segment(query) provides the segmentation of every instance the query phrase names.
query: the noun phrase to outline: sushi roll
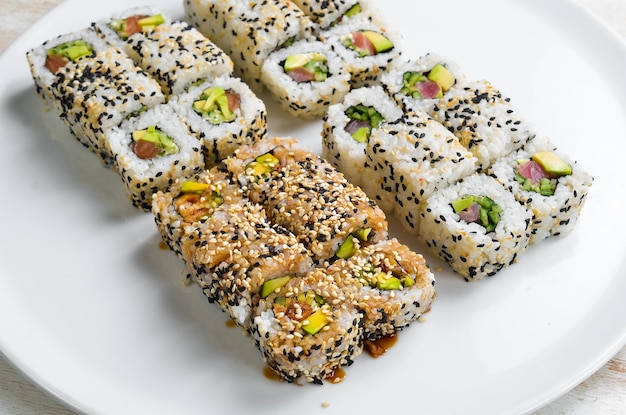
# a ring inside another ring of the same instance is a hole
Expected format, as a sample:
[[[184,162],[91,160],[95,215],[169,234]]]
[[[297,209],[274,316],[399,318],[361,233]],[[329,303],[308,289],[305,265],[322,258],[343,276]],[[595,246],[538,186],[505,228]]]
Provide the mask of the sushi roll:
[[[419,232],[419,211],[427,199],[435,190],[449,185],[475,172],[477,161],[475,157],[459,143],[458,139],[444,127],[430,117],[423,111],[419,110],[406,114],[396,122],[383,124],[373,132],[366,149],[368,173],[362,175],[381,199],[387,195],[393,195],[392,209],[395,215],[399,219],[407,232],[414,234]]]
[[[287,382],[323,384],[325,378],[342,366],[349,366],[362,351],[362,323],[363,317],[353,303],[322,269],[317,269],[302,277],[270,280],[273,284],[265,290],[267,295],[262,297],[255,309],[251,333],[255,344],[262,353],[267,364]]]
[[[297,241],[295,236],[281,227],[273,224],[269,221],[262,207],[247,200],[243,199],[233,204],[224,204],[201,224],[183,243],[183,252],[191,253],[191,258],[187,263],[192,279],[198,283],[210,302],[217,304],[224,312],[246,331],[250,328],[253,310],[263,295],[263,290],[283,279],[304,275],[312,269],[312,261],[306,249]],[[193,245],[193,250],[187,249],[187,245]]]
[[[130,57],[141,67],[158,81],[164,93],[169,96],[180,94],[189,86],[195,82],[209,78],[210,79],[233,72],[233,63],[229,56],[194,27],[185,22],[180,21],[168,25],[161,24],[146,32],[129,37],[127,41],[129,46],[127,50]]]
[[[126,120],[135,116],[148,109],[160,105],[165,99],[157,83],[144,72],[134,65],[131,59],[116,48],[111,47],[104,52],[99,53],[92,59],[85,59],[78,63],[72,77],[62,77],[51,87],[56,100],[60,105],[61,117],[84,145],[99,157],[103,164],[113,166],[113,156],[107,143],[107,134]]]
[[[379,84],[383,75],[388,69],[393,61],[401,58],[401,50],[399,36],[373,23],[367,19],[354,19],[323,32],[319,36],[321,41],[329,45],[344,61],[351,78],[351,88],[365,87]]]
[[[89,28],[78,32],[60,36],[27,53],[37,88],[47,101],[51,101],[61,118],[79,142],[96,155],[106,165],[112,165],[111,155],[105,144],[105,135],[111,128],[119,126],[122,121],[148,108],[154,107],[165,100],[157,83],[141,70],[120,50],[107,44]]]
[[[345,96],[342,102],[329,106],[327,113],[323,118],[322,129],[322,146],[323,156],[345,175],[349,181],[358,185],[385,210],[391,209],[392,203],[389,194],[381,194],[375,177],[371,177],[371,172],[365,169],[366,159],[366,149],[371,133],[382,124],[399,120],[402,116],[402,109],[384,91],[381,86],[374,86],[354,89]]]
[[[493,276],[513,263],[528,246],[530,237],[532,213],[518,202],[513,195],[493,178],[484,174],[473,174],[454,184],[435,191],[426,201],[420,213],[420,237],[437,256],[448,263],[450,267],[467,281],[474,281]]]
[[[112,155],[117,172],[121,175],[126,192],[133,205],[145,211],[152,211],[152,195],[161,190],[165,190],[181,177],[191,176],[201,171],[204,165],[200,142],[190,133],[186,124],[165,103],[141,113],[138,117],[124,121],[119,128],[112,129],[107,135],[107,144]]]
[[[426,112],[456,135],[460,141],[478,160],[479,168],[484,171],[497,160],[520,148],[533,139],[536,134],[530,123],[518,114],[510,99],[488,81],[481,80],[469,82],[458,88],[454,88],[454,93],[439,100],[430,100],[425,107]]]
[[[153,30],[160,25],[172,25],[172,19],[158,8],[151,6],[143,6],[139,7],[133,7],[92,23],[92,28],[104,39],[121,50],[128,54],[132,53],[131,46],[129,40],[132,37],[139,37]]]
[[[577,162],[554,146],[548,138],[542,137],[534,140],[523,148],[497,161],[489,168],[489,174],[514,194],[516,199],[530,210],[533,215],[531,230],[530,244],[534,244],[548,237],[567,234],[572,231],[585,204],[588,193],[593,182],[593,177]]]
[[[267,113],[265,105],[252,91],[248,86],[239,79],[228,75],[224,75],[205,81],[191,87],[183,93],[170,99],[169,103],[177,113],[186,120],[191,130],[201,142],[206,166],[212,167],[230,155],[240,146],[253,144],[267,136]]]
[[[356,246],[374,243],[387,237],[388,226],[384,212],[358,187],[353,185],[327,161],[306,149],[287,139],[276,138],[255,148],[240,148],[229,166],[246,186],[250,199],[264,206],[271,221],[287,229],[296,235],[298,239],[310,252],[317,264],[331,259]]]
[[[171,251],[186,262],[191,261],[199,237],[198,230],[202,224],[214,215],[218,216],[230,205],[238,204],[244,198],[242,189],[223,168],[217,166],[210,169],[206,169],[196,175],[177,179],[172,185],[165,190],[159,190],[152,196],[152,210],[157,228],[163,240]]]
[[[258,94],[264,89],[261,79],[261,70],[264,62],[272,52],[295,41],[309,37],[311,33],[311,21],[296,5],[288,1],[278,0],[271,0],[260,2],[251,2],[240,0],[225,1],[219,0],[184,0],[184,7],[187,20],[215,43],[232,58],[235,66],[235,75],[243,80]]]
[[[71,78],[76,70],[77,63],[83,60],[94,58],[97,53],[106,51],[111,47],[108,43],[98,37],[93,30],[86,28],[81,30],[60,35],[46,41],[40,45],[27,51],[26,56],[37,93],[46,101],[54,103],[55,99],[51,91],[51,85],[61,78]]]
[[[357,306],[364,314],[364,340],[374,341],[384,336],[392,335],[416,321],[424,314],[428,312],[435,298],[435,277],[428,267],[423,256],[415,252],[394,238],[361,248],[348,258],[338,260],[328,267],[327,273],[332,276],[339,287],[346,292],[348,297],[355,299]]]
[[[350,76],[344,69],[342,60],[326,45],[321,42],[313,40],[302,40],[270,54],[263,64],[261,72],[261,80],[264,85],[272,94],[286,112],[294,116],[309,119],[321,118],[326,112],[330,105],[340,102],[348,92],[350,88]]]
[[[293,2],[309,17],[314,24],[317,31],[325,30],[355,16],[362,17],[362,14],[369,10],[364,0],[332,1],[322,0],[294,0]]]
[[[387,73],[383,74],[381,84],[390,95],[406,110],[427,109],[429,103],[454,96],[456,89],[461,88],[468,82],[467,76],[457,63],[441,55],[433,53],[429,53],[416,59],[405,60],[401,59],[394,61]]]

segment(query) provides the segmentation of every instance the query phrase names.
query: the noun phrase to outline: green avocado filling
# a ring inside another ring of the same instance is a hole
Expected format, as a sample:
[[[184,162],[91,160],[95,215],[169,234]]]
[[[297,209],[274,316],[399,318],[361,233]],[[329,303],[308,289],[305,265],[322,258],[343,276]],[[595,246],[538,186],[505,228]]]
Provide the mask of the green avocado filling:
[[[154,126],[151,126],[146,129],[133,131],[132,138],[135,143],[143,142],[152,144],[151,148],[154,148],[154,156],[162,156],[170,154],[175,154],[179,151],[178,147],[170,137],[164,132],[158,129]]]
[[[164,17],[160,14],[149,16],[133,16],[126,18],[112,20],[109,24],[110,28],[115,31],[122,40],[126,40],[135,33],[144,32],[151,30],[165,22]],[[132,22],[136,22],[136,24],[132,24]]]
[[[292,277],[288,275],[286,276],[280,277],[272,279],[266,281],[262,284],[260,294],[261,298],[265,298],[287,284]]]
[[[203,91],[198,100],[194,101],[192,106],[195,112],[201,115],[206,120],[212,124],[217,125],[226,122],[231,122],[237,117],[236,113],[230,110],[227,93],[222,87],[209,87]]]
[[[361,30],[363,31],[352,33],[348,33],[341,37],[341,41],[342,45],[358,54],[359,57],[363,57],[372,56],[381,53],[387,52],[393,49],[394,45],[392,41],[384,35],[378,32],[370,30]],[[369,44],[371,44],[371,48],[364,45],[357,45],[356,37],[361,35],[364,36]]]
[[[415,99],[422,99],[426,98],[430,99],[443,97],[443,93],[447,91],[453,86],[456,81],[454,77],[443,64],[437,63],[428,72],[420,72],[408,71],[403,74],[403,85],[400,92]],[[429,81],[434,82],[438,87],[436,91],[431,88],[425,89],[423,84]]]
[[[254,182],[257,182],[263,179],[267,178],[271,175],[272,171],[276,170],[280,165],[280,160],[270,152],[257,156],[252,162],[248,163],[245,169],[245,174],[253,179]]]
[[[383,271],[380,267],[376,267],[372,264],[368,264],[360,270],[359,280],[362,284],[381,290],[401,290],[404,288],[409,287],[415,284],[415,280],[411,276],[401,273],[392,273]]]
[[[178,212],[187,223],[199,222],[203,222],[210,218],[213,212],[216,208],[224,203],[224,200],[218,191],[210,191],[211,185],[207,183],[201,183],[194,181],[184,181],[181,186],[180,195],[176,198],[174,202]]]
[[[207,183],[201,183],[193,181],[184,181],[181,186],[181,193],[186,194],[192,194],[201,195],[206,189],[210,188],[211,185]]]
[[[556,190],[559,177],[566,176],[572,174],[571,166],[562,160],[554,153],[550,151],[541,151],[533,154],[530,159],[520,159],[516,160],[517,166],[515,170],[515,179],[520,185],[520,189],[526,191],[531,191],[546,196],[553,196]],[[538,180],[526,177],[520,173],[520,169],[524,166],[528,166],[527,170],[542,170],[534,172],[544,176]],[[535,167],[526,163],[532,163],[536,163]]]
[[[539,182],[533,180],[529,178],[526,178],[516,171],[515,174],[515,179],[520,185],[520,189],[526,191],[531,191],[542,195],[543,196],[553,196],[556,190],[557,182],[555,179],[541,178]]]
[[[323,297],[311,290],[301,292],[296,296],[277,296],[273,302],[273,309],[275,314],[283,313],[293,319],[299,320],[302,323],[301,328],[307,334],[314,335],[324,328],[330,321],[324,312],[322,306],[326,305]],[[279,279],[268,280],[266,283]]]
[[[67,59],[71,61],[76,61],[84,57],[91,56],[93,53],[93,48],[90,44],[83,40],[74,40],[56,46],[52,48],[47,51],[47,56],[58,56]]]
[[[360,13],[361,11],[361,7],[359,3],[356,3],[348,9],[343,15],[345,17],[352,17]]]
[[[311,75],[312,81],[321,82],[327,79],[329,72],[327,64],[327,58],[323,54],[314,52],[312,53],[306,53],[291,55],[283,62],[283,69],[288,73],[299,69],[303,69]]]
[[[495,201],[487,196],[479,196],[472,195],[456,200],[451,204],[454,212],[460,215],[462,219],[467,221],[481,224],[488,232],[494,231],[500,220],[502,209]],[[468,212],[471,210],[475,210],[477,215],[466,216],[463,212]]]
[[[350,126],[351,124],[355,124],[359,126],[351,135],[354,140],[360,143],[366,143],[369,139],[372,129],[378,128],[384,120],[383,116],[373,107],[360,104],[355,106],[350,106],[345,112],[345,114],[348,118],[350,120],[346,127]]]
[[[346,259],[350,257],[355,254],[357,250],[359,245],[367,242],[371,235],[371,228],[362,228],[351,233],[342,243],[337,250],[335,254],[335,259]]]

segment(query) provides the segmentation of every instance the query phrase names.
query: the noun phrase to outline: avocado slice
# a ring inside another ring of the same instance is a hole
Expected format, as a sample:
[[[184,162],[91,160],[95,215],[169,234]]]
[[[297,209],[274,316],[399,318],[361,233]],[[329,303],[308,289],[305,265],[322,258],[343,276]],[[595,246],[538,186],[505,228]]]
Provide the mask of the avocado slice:
[[[430,80],[435,82],[440,85],[444,92],[450,89],[455,83],[455,79],[451,72],[442,64],[438,63],[430,70],[427,76]]]
[[[351,17],[356,15],[361,12],[361,7],[359,3],[356,3],[348,9],[343,15],[343,16],[347,17]]]
[[[132,135],[133,141],[139,141],[141,140],[153,143],[161,149],[162,149],[165,154],[175,154],[179,151],[178,147],[170,137],[165,133],[159,130],[155,126],[151,126],[144,130],[139,130],[133,131]]]
[[[322,311],[322,309],[318,309],[318,310],[305,319],[305,324],[302,325],[302,329],[308,334],[313,335],[317,333],[325,326],[330,322],[327,317]]]
[[[284,286],[288,283],[291,278],[290,274],[285,276],[272,279],[266,281],[262,284],[260,294],[261,298],[265,298],[278,289]]]
[[[402,288],[402,284],[400,279],[396,277],[392,276],[388,276],[388,274],[384,272],[380,272],[380,273],[376,275],[376,288],[383,290],[398,290]]]
[[[374,31],[367,30],[363,31],[363,35],[365,35],[369,41],[373,44],[375,49],[377,53],[381,53],[386,52],[393,49],[394,45],[388,38],[383,35],[379,33]]]
[[[59,45],[49,50],[47,53],[48,56],[55,55],[59,56],[64,57],[72,61],[76,61],[81,58],[87,56],[91,55],[93,52],[93,47],[88,43],[83,40],[77,40],[73,41],[70,41]]]
[[[468,196],[468,197],[456,200],[457,201],[452,202],[452,206],[456,214],[465,210],[474,203],[474,199],[472,195]]]
[[[344,259],[348,258],[354,254],[356,250],[355,243],[354,241],[355,237],[351,235],[350,234],[342,244],[339,247],[335,254],[336,258]]]
[[[352,138],[356,141],[360,143],[365,143],[369,140],[370,132],[370,128],[366,127],[361,127],[352,134]]]
[[[555,154],[549,151],[542,151],[533,154],[531,158],[541,166],[550,176],[555,177],[559,177],[572,174],[572,170],[570,166],[562,160]]]
[[[372,229],[370,228],[362,228],[352,233],[357,238],[362,242],[367,242],[367,241]]]
[[[165,22],[164,18],[161,14],[157,14],[155,15],[143,18],[138,20],[138,24],[142,29],[146,29],[150,28],[155,27]]]
[[[191,181],[184,181],[181,186],[181,193],[185,194],[189,193],[200,194],[206,189],[210,187],[210,184]]]
[[[287,72],[303,67],[309,62],[310,58],[308,54],[297,54],[288,56],[283,65],[284,70]]]

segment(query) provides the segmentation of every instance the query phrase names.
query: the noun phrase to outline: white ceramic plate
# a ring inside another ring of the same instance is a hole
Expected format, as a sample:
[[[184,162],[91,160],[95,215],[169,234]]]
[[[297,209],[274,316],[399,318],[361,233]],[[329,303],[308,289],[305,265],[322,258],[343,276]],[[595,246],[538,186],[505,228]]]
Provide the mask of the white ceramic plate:
[[[115,0],[90,3],[87,13],[83,1],[68,0],[41,20],[2,54],[0,86],[0,167],[3,191],[0,261],[0,349],[29,378],[73,408],[90,413],[112,414],[289,413],[308,414],[325,413],[520,414],[536,408],[574,387],[597,369],[626,343],[626,280],[624,276],[626,217],[622,203],[626,120],[625,47],[579,7],[568,1],[454,1],[411,4],[398,0],[378,1],[381,11],[404,37],[406,57],[434,51],[456,60],[472,78],[488,78],[503,91],[536,126],[591,171],[596,180],[576,230],[567,237],[546,241],[524,253],[516,265],[490,279],[468,285],[431,256],[427,257],[438,278],[438,298],[425,324],[416,323],[400,334],[398,344],[378,360],[364,354],[347,370],[344,382],[334,385],[300,387],[265,379],[260,355],[240,330],[227,327],[225,316],[194,287],[181,285],[182,263],[162,248],[151,216],[131,208],[118,178],[72,140],[58,118],[37,98],[24,55],[27,50],[56,35],[74,30],[141,1]],[[316,151],[320,150],[320,122],[303,122],[285,116],[268,100],[270,133],[296,136]],[[152,1],[174,17],[183,17],[182,2]],[[393,234],[422,252],[423,247],[392,225]]]

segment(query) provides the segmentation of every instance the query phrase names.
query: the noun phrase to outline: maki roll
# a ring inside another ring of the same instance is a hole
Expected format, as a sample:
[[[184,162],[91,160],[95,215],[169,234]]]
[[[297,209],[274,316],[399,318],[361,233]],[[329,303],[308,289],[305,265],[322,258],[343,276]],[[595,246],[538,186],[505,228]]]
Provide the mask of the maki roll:
[[[185,119],[191,130],[201,142],[207,168],[215,165],[233,153],[240,146],[253,144],[267,136],[267,113],[265,105],[252,91],[248,86],[239,79],[228,75],[223,75],[216,78],[204,81],[190,87],[186,92],[171,98],[168,104],[172,106],[179,115]]]
[[[144,72],[135,66],[133,61],[116,48],[111,47],[104,52],[99,53],[92,59],[84,59],[76,65],[76,70],[72,77],[61,78],[53,84],[53,92],[62,112],[61,116],[69,127],[86,147],[96,154],[105,165],[113,165],[113,156],[107,143],[107,134],[126,120],[136,116],[147,109],[156,107],[165,100],[157,83]]]
[[[158,81],[165,95],[174,95],[182,93],[185,89],[193,83],[207,78],[211,79],[226,74],[232,74],[233,68],[233,62],[223,51],[195,28],[185,22],[175,22],[169,25],[164,24],[158,25],[151,30],[128,38],[128,55]]]
[[[143,6],[126,9],[120,13],[114,14],[110,17],[93,22],[91,26],[100,36],[126,53],[132,53],[129,41],[130,37],[139,37],[150,32],[160,25],[172,25],[172,19],[158,8],[150,6]]]
[[[289,114],[306,119],[312,119],[322,117],[326,112],[329,106],[341,101],[350,88],[350,76],[344,69],[342,60],[327,46],[319,41],[309,40],[301,40],[289,46],[280,49],[270,54],[263,64],[261,75],[261,80],[266,87],[278,101],[283,109]]]
[[[278,0],[271,0],[260,2],[209,0],[185,0],[184,4],[187,20],[215,43],[232,58],[235,66],[235,74],[250,86],[256,92],[262,91],[261,72],[264,61],[277,49],[293,43],[295,41],[309,37],[311,32],[311,21],[296,5],[288,1]]]
[[[493,178],[484,174],[474,174],[446,187],[436,190],[426,201],[420,213],[420,235],[431,250],[467,281],[473,281],[492,276],[512,264],[528,246],[530,237],[532,216],[531,212],[515,200],[514,196]]]
[[[317,31],[325,30],[355,16],[361,17],[366,10],[369,10],[364,0],[357,0],[339,1],[335,0],[331,1],[325,0],[294,0],[294,2],[311,20],[315,25]]]
[[[322,41],[327,44],[344,60],[347,70],[351,76],[351,88],[365,87],[379,84],[382,76],[386,72],[393,61],[399,59],[401,55],[398,37],[392,33],[366,19],[354,19],[323,32],[319,36]]]
[[[523,148],[512,154],[499,160],[491,166],[488,173],[514,194],[516,199],[530,210],[533,215],[531,230],[530,245],[549,237],[569,233],[574,227],[583,208],[593,180],[590,174],[578,163],[569,156],[558,150],[546,137],[535,139]]]
[[[370,197],[374,198],[381,207],[386,210],[391,208],[391,201],[388,194],[381,194],[375,177],[371,177],[371,172],[366,169],[366,150],[370,136],[374,130],[386,122],[393,122],[401,118],[402,110],[384,91],[381,86],[373,86],[354,89],[345,96],[342,102],[330,106],[323,119],[322,128],[322,149],[324,157],[346,176],[349,181],[362,187]]]
[[[297,241],[295,236],[281,227],[270,222],[261,206],[244,199],[232,204],[223,204],[190,235],[184,241],[183,251],[192,254],[188,264],[192,279],[198,283],[210,301],[220,306],[223,311],[245,330],[249,329],[254,308],[269,287],[282,279],[300,276],[305,274],[312,269],[312,261],[305,248]],[[192,250],[184,246],[194,246]]]
[[[362,351],[362,316],[353,303],[322,269],[316,269],[302,277],[287,278],[281,281],[276,279],[274,284],[266,290],[255,310],[251,330],[252,338],[269,366],[284,379],[289,382],[306,382],[320,384],[339,367],[350,365]]]
[[[99,38],[93,30],[87,28],[74,32],[67,33],[55,37],[28,51],[26,56],[37,93],[45,100],[56,105],[50,86],[61,78],[71,78],[77,69],[76,64],[85,59],[93,59],[97,53],[107,51],[111,46]]]
[[[110,131],[107,135],[107,144],[116,169],[122,178],[126,192],[134,206],[149,212],[152,208],[152,195],[161,190],[165,190],[181,177],[191,176],[201,171],[204,165],[200,142],[190,134],[187,126],[168,105],[163,104],[147,110],[137,117],[124,121],[121,126]]]
[[[79,142],[96,155],[106,165],[112,165],[112,157],[105,142],[105,134],[126,119],[163,102],[164,98],[157,83],[141,70],[120,50],[107,44],[90,29],[60,36],[28,52],[27,56],[30,63],[36,85],[42,96],[53,103],[61,118]]]
[[[243,147],[238,150],[232,160],[227,160],[227,165],[247,188],[250,199],[264,206],[271,221],[286,228],[297,236],[318,263],[335,257],[345,244],[369,244],[386,238],[388,226],[384,212],[358,187],[353,185],[326,160],[299,146],[295,140],[276,138],[251,147]]]
[[[439,100],[430,100],[425,109],[428,114],[441,123],[458,137],[460,141],[478,160],[479,168],[484,171],[498,159],[523,146],[534,138],[536,134],[528,121],[518,115],[510,99],[504,95],[487,80],[469,82],[454,90],[454,93]]]
[[[476,170],[476,158],[460,144],[457,138],[439,123],[435,121],[424,112],[418,110],[407,114],[399,121],[392,123],[386,123],[373,132],[366,150],[368,171],[367,180],[371,187],[377,186],[372,191],[379,195],[381,199],[387,195],[393,195],[393,211],[400,220],[405,230],[415,235],[419,232],[420,210],[428,197],[437,189],[452,184],[466,176],[473,174]]]
[[[242,189],[234,182],[228,172],[216,166],[205,170],[191,177],[179,178],[169,187],[165,190],[159,190],[152,196],[152,210],[157,228],[163,240],[171,251],[186,262],[191,261],[198,237],[198,231],[201,225],[214,215],[219,216],[227,206],[237,204],[244,198]]]
[[[339,287],[348,293],[347,296],[355,299],[357,306],[364,314],[364,340],[373,341],[382,337],[391,335],[408,326],[429,310],[435,297],[435,277],[429,269],[422,255],[414,252],[394,238],[361,248],[347,259],[339,259],[329,266],[327,273],[333,277]]]
[[[381,83],[387,92],[394,97],[401,106],[407,110],[426,109],[431,102],[454,96],[456,89],[461,88],[468,82],[466,76],[457,63],[438,54],[430,53],[413,60],[398,60],[393,62],[388,72],[382,76]]]

